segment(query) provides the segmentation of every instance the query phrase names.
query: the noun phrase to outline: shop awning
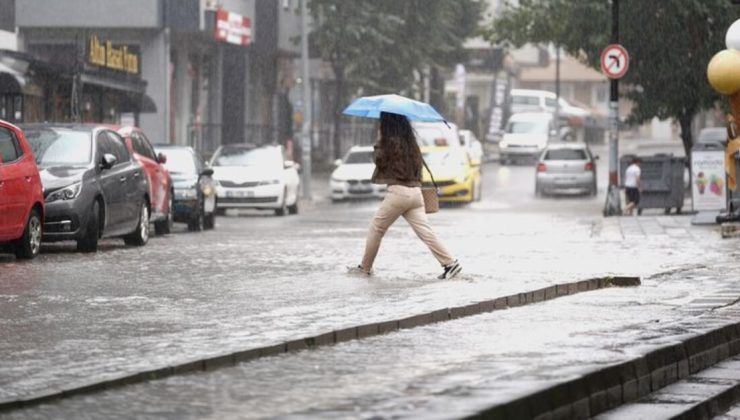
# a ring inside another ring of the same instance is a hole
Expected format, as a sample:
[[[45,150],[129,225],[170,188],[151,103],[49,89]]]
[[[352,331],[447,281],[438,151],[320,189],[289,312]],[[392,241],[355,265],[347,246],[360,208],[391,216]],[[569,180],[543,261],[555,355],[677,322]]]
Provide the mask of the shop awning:
[[[23,93],[23,88],[26,84],[26,79],[22,73],[1,62],[0,63],[0,92],[7,93],[15,93],[19,94]]]
[[[157,113],[156,105],[152,98],[145,94],[146,82],[138,81],[132,81],[118,80],[107,77],[101,77],[94,74],[84,73],[81,76],[81,81],[85,84],[95,85],[110,89],[118,90],[127,93],[131,100],[126,102],[130,105],[126,107],[120,111],[128,112]]]

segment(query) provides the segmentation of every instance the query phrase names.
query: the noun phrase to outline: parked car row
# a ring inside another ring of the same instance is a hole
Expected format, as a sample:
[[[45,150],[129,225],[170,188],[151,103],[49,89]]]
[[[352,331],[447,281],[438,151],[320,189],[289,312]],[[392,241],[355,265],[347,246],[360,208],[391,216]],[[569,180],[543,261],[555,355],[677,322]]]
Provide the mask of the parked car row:
[[[412,122],[420,149],[439,189],[439,201],[444,202],[457,202],[468,203],[481,200],[481,184],[480,167],[482,159],[482,148],[478,148],[479,143],[470,132],[461,134],[453,123],[442,123]],[[372,184],[371,178],[375,168],[373,150],[371,146],[355,146],[349,150],[344,159],[335,161],[336,168],[332,174],[330,180],[331,197],[334,202],[347,199],[360,198],[374,198],[383,197],[385,193],[385,185]],[[423,186],[432,186],[432,179],[428,171],[424,170],[422,180]]]
[[[154,224],[156,234],[168,234],[174,221],[185,221],[191,230],[212,229],[215,225],[215,186],[211,178],[213,171],[205,167],[190,147],[163,147],[157,151],[139,128],[108,125],[43,123],[17,126],[0,121],[0,246],[15,253],[18,258],[33,258],[39,253],[41,242],[76,241],[78,252],[95,252],[101,238],[122,238],[127,245],[144,246],[150,237],[150,223]],[[167,154],[172,154],[173,158],[168,164]],[[174,182],[169,167],[175,174]]]

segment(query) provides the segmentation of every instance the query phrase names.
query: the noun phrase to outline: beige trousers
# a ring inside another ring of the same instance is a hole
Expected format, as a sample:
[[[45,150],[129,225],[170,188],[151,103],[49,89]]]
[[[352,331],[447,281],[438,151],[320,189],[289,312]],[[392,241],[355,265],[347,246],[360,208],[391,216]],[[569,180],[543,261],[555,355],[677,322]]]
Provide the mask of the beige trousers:
[[[388,187],[386,195],[373,219],[367,236],[365,252],[362,262],[363,269],[367,271],[371,270],[379,249],[382,238],[390,226],[397,220],[399,216],[403,216],[416,234],[428,247],[440,264],[444,266],[454,262],[454,258],[441,242],[431,228],[426,215],[420,187],[407,187],[399,185],[392,185]]]

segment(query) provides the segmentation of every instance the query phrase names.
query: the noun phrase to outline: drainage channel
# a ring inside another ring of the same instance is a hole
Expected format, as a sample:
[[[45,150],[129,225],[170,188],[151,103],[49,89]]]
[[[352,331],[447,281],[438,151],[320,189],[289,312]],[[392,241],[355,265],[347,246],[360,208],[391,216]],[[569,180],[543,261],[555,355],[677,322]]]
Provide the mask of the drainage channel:
[[[96,392],[128,385],[189,373],[219,369],[262,358],[274,356],[286,353],[328,346],[338,343],[366,338],[404,329],[408,329],[485,313],[543,302],[565,296],[612,287],[627,287],[640,285],[640,277],[613,276],[579,281],[555,285],[535,290],[478,302],[463,306],[442,309],[404,318],[356,326],[259,348],[255,348],[198,360],[193,360],[177,365],[131,374],[108,380],[89,382],[22,399],[0,401],[0,411],[7,411],[54,401],[62,398]]]

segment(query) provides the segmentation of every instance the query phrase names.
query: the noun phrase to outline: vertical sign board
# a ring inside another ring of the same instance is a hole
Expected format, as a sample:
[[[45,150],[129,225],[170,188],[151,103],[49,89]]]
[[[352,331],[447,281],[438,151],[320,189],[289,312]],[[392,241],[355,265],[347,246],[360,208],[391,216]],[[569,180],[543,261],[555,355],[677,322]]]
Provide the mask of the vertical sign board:
[[[250,18],[222,9],[217,9],[215,16],[216,20],[214,37],[217,40],[237,45],[246,46],[250,45],[252,40],[252,31]]]
[[[694,210],[699,211],[720,211],[726,209],[726,181],[724,163],[725,156],[723,149],[717,150],[698,150],[692,151],[692,195]]]

